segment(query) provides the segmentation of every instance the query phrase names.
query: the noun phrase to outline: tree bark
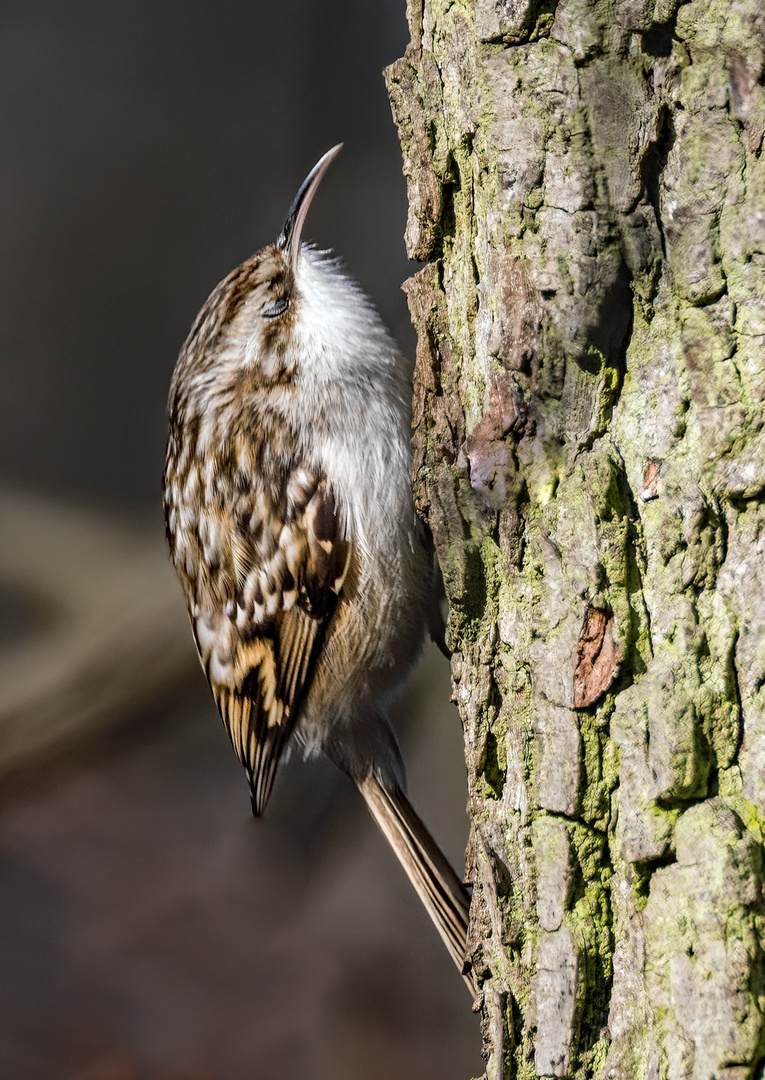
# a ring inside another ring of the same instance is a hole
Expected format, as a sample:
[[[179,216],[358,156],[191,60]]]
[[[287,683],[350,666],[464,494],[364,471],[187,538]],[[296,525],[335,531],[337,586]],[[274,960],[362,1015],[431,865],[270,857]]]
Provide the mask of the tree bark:
[[[468,950],[480,990],[487,1076],[707,1080],[761,1078],[765,1062],[762,845],[765,834],[765,288],[765,14],[760,0],[408,0],[411,45],[386,73],[409,190],[408,252],[426,265],[405,284],[418,339],[415,387],[415,485],[419,507],[432,531],[449,601],[453,680],[464,727],[472,828],[467,870],[475,888]]]

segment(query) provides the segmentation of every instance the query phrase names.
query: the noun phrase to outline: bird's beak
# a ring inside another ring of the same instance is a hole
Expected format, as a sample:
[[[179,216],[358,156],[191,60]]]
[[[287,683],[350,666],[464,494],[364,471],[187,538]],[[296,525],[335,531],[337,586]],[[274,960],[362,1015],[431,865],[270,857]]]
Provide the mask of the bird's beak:
[[[339,143],[323,155],[310,172],[301,186],[293,202],[277,242],[277,248],[285,252],[291,268],[294,273],[300,249],[300,238],[309,207],[320,182],[329,165],[339,152],[343,144]]]

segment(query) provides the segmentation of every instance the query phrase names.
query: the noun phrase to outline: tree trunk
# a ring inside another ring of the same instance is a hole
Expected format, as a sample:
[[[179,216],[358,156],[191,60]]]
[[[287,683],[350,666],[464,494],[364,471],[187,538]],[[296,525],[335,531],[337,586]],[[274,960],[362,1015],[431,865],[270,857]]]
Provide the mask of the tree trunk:
[[[488,1078],[571,1077],[695,1080],[761,1078],[765,1061],[762,847],[765,817],[765,167],[763,160],[765,21],[761,0],[459,0],[409,0],[411,45],[387,73],[409,189],[408,251],[427,264],[405,284],[419,342],[415,388],[415,482],[419,506],[432,531],[448,595],[455,692],[464,725],[472,832],[467,868],[475,888],[468,950],[480,990]]]

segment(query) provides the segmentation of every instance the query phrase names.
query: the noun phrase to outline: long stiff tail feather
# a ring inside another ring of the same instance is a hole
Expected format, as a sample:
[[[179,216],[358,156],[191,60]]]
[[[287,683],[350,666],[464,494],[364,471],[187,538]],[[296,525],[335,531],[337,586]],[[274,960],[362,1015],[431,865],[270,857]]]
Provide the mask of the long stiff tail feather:
[[[441,937],[451,957],[462,975],[473,997],[476,989],[469,975],[464,973],[468,918],[470,899],[465,887],[401,789],[388,790],[375,776],[371,775],[358,785],[372,816],[390,844]]]

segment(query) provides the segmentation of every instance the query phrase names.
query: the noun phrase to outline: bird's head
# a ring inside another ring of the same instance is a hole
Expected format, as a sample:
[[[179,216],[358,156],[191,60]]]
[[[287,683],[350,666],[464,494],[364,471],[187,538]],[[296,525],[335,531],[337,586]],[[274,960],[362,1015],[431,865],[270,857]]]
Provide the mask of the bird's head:
[[[183,347],[176,378],[182,380],[186,374],[192,383],[213,365],[219,369],[228,367],[233,375],[244,367],[259,381],[270,382],[291,378],[294,361],[290,348],[294,341],[294,327],[300,315],[300,277],[307,261],[315,262],[316,254],[301,245],[302,232],[312,200],[327,169],[342,147],[340,143],[324,154],[308,174],[295,197],[276,243],[267,246],[231,272],[213,291],[200,312]]]

